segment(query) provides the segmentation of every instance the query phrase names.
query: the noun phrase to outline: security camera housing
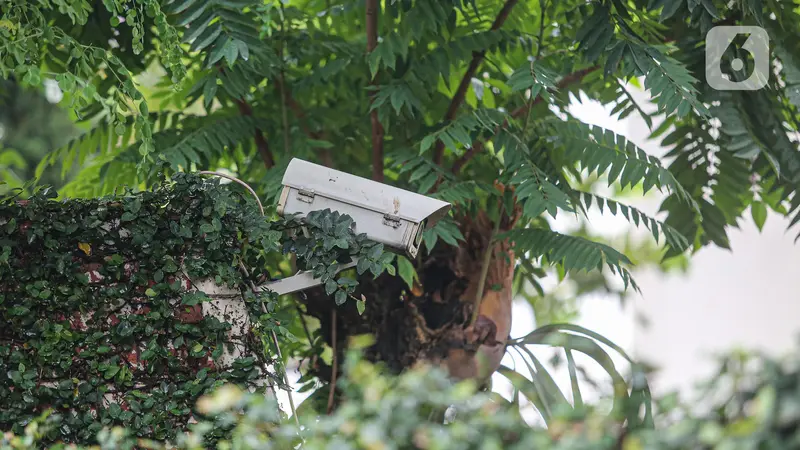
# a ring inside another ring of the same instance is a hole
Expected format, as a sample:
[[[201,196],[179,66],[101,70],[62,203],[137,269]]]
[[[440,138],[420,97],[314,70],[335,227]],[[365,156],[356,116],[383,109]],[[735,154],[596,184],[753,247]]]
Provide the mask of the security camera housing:
[[[277,210],[280,215],[297,215],[301,218],[313,211],[328,209],[349,215],[354,221],[354,233],[365,233],[371,240],[382,243],[389,248],[406,254],[412,258],[416,257],[422,240],[422,234],[425,229],[431,227],[448,213],[451,205],[446,202],[308,162],[294,157],[289,164],[282,181],[283,187]]]

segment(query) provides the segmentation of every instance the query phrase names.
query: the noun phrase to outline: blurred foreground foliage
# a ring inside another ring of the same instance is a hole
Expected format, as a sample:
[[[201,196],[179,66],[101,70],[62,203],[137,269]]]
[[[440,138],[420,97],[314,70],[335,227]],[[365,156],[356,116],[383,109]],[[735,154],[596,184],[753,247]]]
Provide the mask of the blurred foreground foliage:
[[[531,425],[503,397],[477,391],[472,382],[450,383],[442,372],[421,367],[390,377],[380,367],[364,361],[357,350],[351,350],[345,362],[345,376],[339,381],[347,399],[330,416],[300,409],[298,422],[281,414],[273,398],[244,392],[232,385],[223,386],[212,395],[202,398],[197,406],[205,418],[174,442],[165,444],[137,439],[122,428],[104,429],[98,436],[99,446],[85,447],[54,445],[48,449],[131,449],[135,448],[195,450],[205,448],[203,436],[220,427],[233,429],[230,440],[217,443],[217,449],[527,449],[571,450],[640,449],[791,449],[800,447],[800,434],[797,427],[800,413],[800,359],[779,360],[761,355],[733,354],[725,357],[703,402],[691,410],[679,404],[674,394],[660,399],[657,428],[629,431],[614,418],[601,413],[593,406],[555,411],[556,419],[546,428]],[[39,449],[38,441],[58,426],[58,418],[45,415],[27,425],[24,435],[14,436],[10,432],[0,437],[0,450]],[[449,409],[443,424],[432,420],[433,412]]]

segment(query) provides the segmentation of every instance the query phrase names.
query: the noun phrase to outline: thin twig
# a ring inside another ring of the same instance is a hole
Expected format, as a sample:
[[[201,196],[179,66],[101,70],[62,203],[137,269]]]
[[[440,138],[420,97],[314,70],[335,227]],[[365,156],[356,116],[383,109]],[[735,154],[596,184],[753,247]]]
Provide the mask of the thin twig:
[[[337,351],[337,314],[336,309],[332,309],[332,361],[333,365],[327,409],[327,414],[331,413],[333,409],[334,396],[337,379],[338,364]]]
[[[200,174],[205,175],[205,174],[218,176],[224,178],[228,179],[237,183],[241,185],[247,189],[253,196],[258,204],[261,215],[265,215],[265,210],[259,198],[253,188],[248,185],[248,184],[237,178],[226,174],[214,171],[201,171],[196,173]]]
[[[540,12],[540,26],[537,43],[537,52],[535,57],[535,61],[539,59],[543,48],[543,39],[544,35],[546,14],[547,4],[547,0],[539,0]]]
[[[283,376],[284,382],[286,386],[285,390],[289,401],[292,414],[299,429],[300,425],[293,399],[287,371],[283,363],[282,354],[277,337],[273,329],[270,332],[272,341],[275,346],[277,354],[282,366]],[[202,171],[198,174],[206,174],[219,176],[233,181],[243,186],[255,197],[263,217],[265,213],[263,206],[255,191],[245,182],[235,177],[217,172],[209,171]],[[250,276],[248,271],[243,262],[239,259],[239,266],[246,278],[254,294],[259,294],[260,292],[253,282],[249,280]],[[261,308],[263,313],[267,314],[268,312],[263,302],[261,302]]]
[[[274,330],[270,330],[271,339],[276,350],[283,374],[283,379],[286,386],[285,390],[289,401],[292,414],[299,429],[300,425],[293,399],[292,392],[285,364],[284,364],[277,336]],[[239,260],[239,264],[240,268],[248,279],[249,279],[249,273],[241,260]],[[260,292],[253,282],[249,281],[249,283],[254,294],[259,294]],[[265,314],[269,314],[263,302],[260,302],[262,311]]]
[[[303,330],[308,339],[310,345],[313,344],[313,341],[306,321],[304,315],[303,311],[300,308],[298,304],[294,304],[297,311],[299,318],[300,318]]]

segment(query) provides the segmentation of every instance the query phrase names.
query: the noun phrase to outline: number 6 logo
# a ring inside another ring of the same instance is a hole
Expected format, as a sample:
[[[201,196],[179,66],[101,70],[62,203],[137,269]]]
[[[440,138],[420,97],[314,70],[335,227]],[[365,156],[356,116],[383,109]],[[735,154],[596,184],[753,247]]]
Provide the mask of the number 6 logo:
[[[768,84],[770,68],[769,59],[769,35],[763,28],[755,26],[717,26],[709,30],[706,37],[706,78],[709,85],[715,90],[759,90]],[[724,74],[722,70],[723,56],[725,52],[738,35],[749,35],[741,50],[751,54],[753,69],[749,77],[743,79],[746,74],[743,70],[746,64],[742,51],[737,51],[735,56],[729,63],[733,73],[730,77]]]

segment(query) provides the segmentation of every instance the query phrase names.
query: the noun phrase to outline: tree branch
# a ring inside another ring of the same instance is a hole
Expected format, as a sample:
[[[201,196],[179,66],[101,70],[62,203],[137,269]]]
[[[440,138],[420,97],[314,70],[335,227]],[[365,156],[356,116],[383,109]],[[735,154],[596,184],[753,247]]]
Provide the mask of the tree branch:
[[[473,52],[473,57],[450,103],[444,119],[446,121],[450,121],[454,119],[460,106],[464,102],[467,90],[475,73],[485,57],[485,51]],[[506,20],[518,0],[506,0],[505,4],[496,17],[490,29],[494,31],[500,28]],[[433,160],[435,164],[441,165],[444,153],[444,141],[438,140],[435,147]]]
[[[377,109],[373,109],[370,113],[372,153],[372,179],[376,181],[382,182],[384,178],[384,156],[383,141],[384,131],[378,117],[378,113]],[[370,53],[376,48],[378,39],[378,24],[379,4],[378,0],[367,0],[366,7],[367,53]],[[376,92],[372,90],[369,95],[370,99],[370,107],[373,104]],[[370,86],[375,86],[375,77],[370,82]]]
[[[254,134],[256,147],[267,169],[272,168],[275,164],[275,162],[267,141],[262,131],[256,127]],[[242,99],[235,100],[240,112],[244,116],[253,117],[253,111],[251,106],[247,102]]]
[[[466,165],[473,157],[484,149],[485,145],[484,141],[478,141],[459,158],[454,163],[451,170],[453,174],[458,174],[464,165]],[[557,84],[557,89],[562,89],[581,81],[587,75],[599,69],[599,66],[593,66],[588,68],[582,69],[567,75],[560,80]],[[514,118],[518,118],[526,114],[536,105],[543,101],[543,97],[539,96],[534,100],[525,104],[512,112],[511,115]],[[501,130],[508,126],[508,119],[498,126],[493,133],[495,135]]]

